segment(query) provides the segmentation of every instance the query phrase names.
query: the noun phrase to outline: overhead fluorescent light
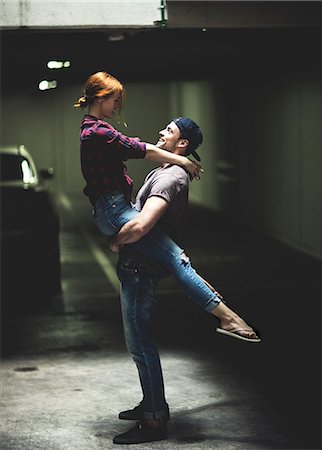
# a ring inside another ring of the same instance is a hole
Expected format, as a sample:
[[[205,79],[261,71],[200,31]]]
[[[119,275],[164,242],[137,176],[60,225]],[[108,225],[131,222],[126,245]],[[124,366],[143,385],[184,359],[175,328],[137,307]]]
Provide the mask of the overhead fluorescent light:
[[[71,66],[71,62],[67,60],[68,61],[58,61],[52,60],[47,63],[47,67],[50,69],[58,69],[67,68]]]
[[[55,80],[47,81],[49,80],[42,80],[39,84],[38,86],[39,90],[44,91],[44,90],[53,89],[57,87],[57,81]]]

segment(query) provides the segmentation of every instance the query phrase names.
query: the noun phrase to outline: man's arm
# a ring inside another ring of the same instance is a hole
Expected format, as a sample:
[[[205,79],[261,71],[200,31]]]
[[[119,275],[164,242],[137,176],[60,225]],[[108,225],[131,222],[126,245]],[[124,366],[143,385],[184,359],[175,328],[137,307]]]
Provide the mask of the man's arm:
[[[117,235],[110,239],[110,249],[115,252],[119,251],[119,247],[125,244],[134,243],[140,239],[152,229],[164,214],[168,207],[168,202],[163,198],[156,196],[148,198],[138,216],[134,219],[126,223],[120,230]]]

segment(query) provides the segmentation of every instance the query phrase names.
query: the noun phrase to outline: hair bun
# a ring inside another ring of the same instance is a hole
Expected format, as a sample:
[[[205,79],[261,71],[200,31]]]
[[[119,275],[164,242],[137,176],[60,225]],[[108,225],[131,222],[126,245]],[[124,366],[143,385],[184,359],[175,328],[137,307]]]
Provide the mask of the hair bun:
[[[75,108],[82,108],[87,106],[88,100],[86,95],[81,97],[80,97],[76,103],[74,105]]]

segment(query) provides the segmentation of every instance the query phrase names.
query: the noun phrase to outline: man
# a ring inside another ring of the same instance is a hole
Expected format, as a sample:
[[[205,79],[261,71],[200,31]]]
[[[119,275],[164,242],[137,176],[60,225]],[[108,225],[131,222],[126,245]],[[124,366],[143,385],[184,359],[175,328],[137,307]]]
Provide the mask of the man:
[[[128,431],[114,437],[113,442],[117,444],[130,444],[161,440],[167,437],[167,421],[169,417],[169,408],[165,398],[162,372],[158,350],[154,341],[152,325],[156,301],[156,287],[161,278],[167,275],[166,271],[158,264],[133,251],[130,246],[125,246],[120,255],[118,266],[118,275],[121,282],[121,304],[125,339],[128,350],[137,366],[143,395],[143,399],[139,405],[131,410],[121,412],[118,418],[138,421],[135,426]],[[179,166],[165,164],[148,174],[142,187],[136,197],[136,208],[141,212],[138,216],[124,225],[116,236],[110,242],[111,249],[116,252],[125,244],[135,242],[145,235],[157,224],[161,226],[171,236],[183,220],[188,201],[189,175]],[[187,156],[191,154],[200,162],[196,150],[202,142],[202,134],[198,125],[189,118],[177,118],[168,124],[164,130],[160,131],[157,146],[174,153]],[[258,339],[253,330],[240,318],[220,301],[215,315],[221,319],[221,331],[228,328],[244,332],[245,341]],[[222,298],[211,285],[200,277],[218,296]],[[189,258],[183,253],[183,261],[189,263]]]

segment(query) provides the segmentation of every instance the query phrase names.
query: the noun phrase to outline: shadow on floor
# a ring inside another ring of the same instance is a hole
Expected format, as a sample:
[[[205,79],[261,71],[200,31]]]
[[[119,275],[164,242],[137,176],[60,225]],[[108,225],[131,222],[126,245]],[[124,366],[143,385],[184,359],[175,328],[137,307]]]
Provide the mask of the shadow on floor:
[[[188,226],[180,235],[180,244],[185,248],[197,270],[222,292],[228,305],[259,330],[263,341],[260,345],[248,344],[215,333],[216,321],[190,302],[171,278],[162,281],[159,287],[156,332],[161,352],[192,351],[208,362],[207,375],[218,381],[218,363],[225,368],[226,383],[246,384],[267,408],[276,411],[276,421],[289,429],[290,439],[285,448],[312,449],[319,448],[318,372],[319,338],[318,310],[321,293],[322,268],[321,261],[300,253],[217,214],[192,206],[187,220]],[[26,308],[26,295],[21,297],[22,302],[9,313],[2,314],[2,358],[22,356],[73,354],[81,355],[85,352],[116,351],[125,352],[120,312],[117,295],[106,282],[78,234],[77,224],[65,219],[62,229],[63,248],[62,253],[62,295]],[[188,445],[204,442],[205,437],[198,419],[198,407],[193,412],[188,408],[173,416],[172,429],[175,442]],[[237,448],[256,448],[256,438],[262,443],[258,448],[276,448],[269,435],[241,437]],[[213,440],[223,445],[230,438],[222,432],[216,435],[216,423],[214,419]],[[101,244],[101,238],[88,221],[87,230]],[[215,415],[220,404],[204,406],[209,409],[209,414]],[[234,425],[227,423],[219,429]],[[180,437],[182,428],[186,432]],[[208,413],[203,409],[201,416]]]

